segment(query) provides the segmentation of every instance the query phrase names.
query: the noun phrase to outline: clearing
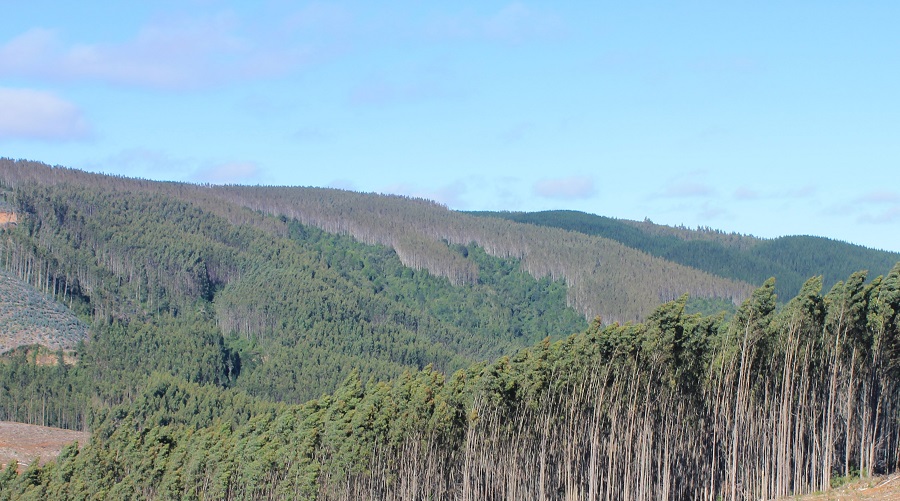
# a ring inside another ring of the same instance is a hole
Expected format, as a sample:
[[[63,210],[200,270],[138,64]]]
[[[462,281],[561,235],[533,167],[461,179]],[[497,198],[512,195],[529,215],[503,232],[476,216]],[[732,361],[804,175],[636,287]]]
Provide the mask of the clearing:
[[[4,469],[12,460],[18,461],[18,471],[22,473],[34,460],[43,463],[58,456],[64,446],[76,441],[80,444],[86,444],[90,437],[90,433],[12,422],[0,421],[0,463]]]

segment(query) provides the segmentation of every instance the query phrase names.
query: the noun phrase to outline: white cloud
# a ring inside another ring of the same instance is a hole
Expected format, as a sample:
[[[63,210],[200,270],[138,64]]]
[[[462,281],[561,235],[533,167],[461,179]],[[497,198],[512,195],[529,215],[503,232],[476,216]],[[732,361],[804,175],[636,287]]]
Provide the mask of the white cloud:
[[[52,140],[56,141],[82,139],[90,136],[91,128],[80,109],[73,104],[49,92],[27,89],[0,88],[0,139],[6,138]]]
[[[259,166],[254,162],[229,162],[213,165],[196,171],[190,178],[194,181],[215,184],[235,184],[252,182],[257,179],[261,173]]]
[[[545,179],[537,181],[533,186],[533,193],[544,198],[560,199],[564,200],[583,199],[589,198],[596,194],[596,191],[593,179],[587,176],[573,176],[561,178]]]
[[[304,48],[285,48],[280,45],[258,45],[240,33],[238,18],[228,12],[197,19],[179,18],[144,25],[131,40],[115,43],[66,43],[57,31],[40,28],[28,30],[0,47],[0,74],[61,80],[97,80],[109,83],[168,89],[198,88],[242,78],[257,78],[281,73],[307,60],[310,55]]]

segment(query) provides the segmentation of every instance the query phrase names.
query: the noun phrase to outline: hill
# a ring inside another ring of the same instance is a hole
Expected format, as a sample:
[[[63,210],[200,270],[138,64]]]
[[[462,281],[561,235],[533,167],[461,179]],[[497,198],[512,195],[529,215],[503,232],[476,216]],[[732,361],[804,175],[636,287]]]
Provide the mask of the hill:
[[[759,288],[671,262],[607,238],[567,230],[457,213],[429,201],[326,189],[189,185],[104,176],[24,161],[0,160],[0,189],[16,211],[19,224],[0,230],[0,262],[8,274],[64,304],[90,322],[91,339],[79,347],[77,364],[39,365],[38,350],[14,350],[0,360],[0,419],[91,432],[91,443],[80,450],[69,448],[55,461],[0,475],[0,499],[479,499],[604,498],[755,499],[824,489],[834,477],[895,471],[900,449],[900,264],[881,277],[854,272],[825,293],[821,276],[806,281],[796,298],[776,308],[776,282],[767,279]],[[734,316],[691,314],[685,291],[716,301],[740,302]],[[735,237],[732,248],[749,248],[749,240]]]
[[[6,483],[13,497],[76,497],[238,499],[425,499],[450,500],[551,499],[765,499],[822,490],[857,471],[879,474],[895,472],[900,458],[900,424],[896,419],[900,390],[900,262],[889,275],[871,280],[859,272],[823,296],[820,278],[808,280],[800,294],[776,312],[773,281],[767,281],[740,308],[732,320],[684,314],[686,297],[659,307],[645,323],[602,327],[596,322],[584,332],[555,342],[544,341],[513,356],[469,367],[449,376],[430,370],[408,372],[389,382],[364,381],[353,371],[335,392],[297,406],[274,405],[210,386],[197,386],[163,374],[152,377],[134,401],[101,412],[89,447]]]
[[[53,350],[74,348],[78,342],[86,339],[88,327],[63,305],[40,292],[23,281],[19,280],[0,268],[0,355],[17,347],[37,344]]]
[[[56,458],[66,447],[72,445],[76,442],[82,446],[86,444],[90,437],[89,433],[11,422],[0,422],[0,468],[4,469],[15,461],[17,470],[20,474],[32,464],[39,465]]]
[[[823,275],[825,289],[830,288],[839,280],[858,270],[868,270],[875,274],[886,273],[900,258],[900,253],[877,250],[820,237],[804,236],[788,236],[771,239],[765,239],[708,229],[675,228],[652,223],[617,219],[575,211],[544,211],[535,213],[517,212],[470,212],[475,216],[497,218],[546,227],[558,228],[611,239],[643,252],[719,276],[759,285],[772,275],[779,278],[778,292],[781,297],[792,297],[809,276]]]
[[[292,220],[336,234],[347,234],[364,244],[379,244],[392,248],[405,266],[447,278],[453,284],[477,283],[478,268],[460,256],[450,246],[475,244],[496,258],[518,260],[524,270],[538,279],[565,280],[569,303],[589,319],[599,315],[611,322],[643,319],[660,301],[671,300],[686,292],[698,297],[719,298],[738,304],[753,289],[749,284],[719,277],[648,255],[609,239],[461,214],[429,201],[320,188],[203,186],[115,178],[34,163],[0,159],[0,182],[9,189],[41,188],[40,196],[53,197],[53,190],[79,188],[168,197],[222,218],[226,223],[238,226],[259,223],[257,227],[271,234],[285,234],[287,221]],[[62,212],[71,204],[56,196]],[[274,217],[263,222],[258,217],[260,213]],[[77,211],[83,216],[89,207]]]

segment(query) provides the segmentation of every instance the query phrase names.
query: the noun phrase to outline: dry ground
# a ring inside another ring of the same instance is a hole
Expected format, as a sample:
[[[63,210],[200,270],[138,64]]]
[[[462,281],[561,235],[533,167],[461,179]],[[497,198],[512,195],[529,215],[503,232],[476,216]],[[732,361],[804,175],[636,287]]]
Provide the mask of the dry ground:
[[[900,472],[889,476],[864,479],[857,480],[839,488],[824,492],[789,498],[798,501],[900,501]]]
[[[0,422],[0,464],[4,467],[13,460],[18,461],[19,471],[24,471],[25,467],[35,461],[45,462],[56,457],[64,446],[76,441],[84,445],[89,439],[89,433],[10,422]]]

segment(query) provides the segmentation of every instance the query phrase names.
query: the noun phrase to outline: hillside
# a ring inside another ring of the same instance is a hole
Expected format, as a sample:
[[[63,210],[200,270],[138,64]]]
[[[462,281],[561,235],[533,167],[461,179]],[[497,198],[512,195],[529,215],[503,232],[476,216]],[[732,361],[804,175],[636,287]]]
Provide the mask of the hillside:
[[[735,303],[742,301],[753,288],[748,283],[722,278],[640,252],[609,239],[461,214],[429,201],[320,188],[266,187],[209,187],[114,178],[35,163],[0,159],[0,183],[12,190],[40,189],[40,195],[58,200],[60,215],[74,209],[68,201],[53,194],[54,190],[93,189],[171,198],[223,219],[226,223],[240,227],[249,223],[272,235],[285,235],[287,222],[292,220],[336,234],[348,234],[361,243],[383,245],[392,248],[405,266],[447,278],[453,284],[478,283],[478,268],[451,249],[453,245],[467,246],[474,243],[495,258],[519,260],[523,269],[537,279],[563,280],[567,287],[568,303],[588,319],[600,316],[610,322],[643,319],[659,302],[673,299],[686,292],[697,297],[720,298]],[[76,211],[83,216],[91,210],[87,205]],[[259,213],[274,217],[262,221]]]
[[[457,213],[429,201],[327,189],[188,185],[103,176],[30,162],[0,160],[0,187],[20,222],[0,231],[0,263],[13,282],[57,301],[90,322],[90,341],[79,345],[77,363],[40,364],[47,351],[19,348],[0,358],[0,420],[91,432],[91,444],[17,475],[11,470],[0,474],[0,498],[7,499],[575,499],[755,499],[816,491],[856,472],[891,474],[900,460],[900,262],[882,276],[859,271],[825,290],[821,276],[806,280],[794,300],[776,297],[777,283],[767,279],[759,288],[671,262],[613,240],[569,230]],[[686,232],[682,241],[706,241],[742,252],[757,244],[750,238],[690,234],[687,230],[656,228],[658,234]],[[733,316],[692,314],[686,290],[710,305],[739,302]]]
[[[0,268],[0,353],[4,353],[20,346],[38,344],[53,350],[72,348],[87,337],[88,327],[63,305],[40,292],[23,281],[19,280]]]
[[[894,501],[900,498],[900,474],[894,474],[889,476],[852,480],[846,484],[831,490],[802,496],[793,496],[784,499],[792,499],[796,501]]]
[[[32,464],[39,465],[56,458],[67,447],[77,442],[80,446],[85,445],[91,436],[87,433],[55,428],[8,422],[0,422],[0,468],[4,469],[15,461],[18,473],[22,473]]]
[[[546,227],[558,228],[611,239],[643,252],[719,276],[759,285],[772,275],[779,278],[778,295],[784,297],[792,297],[809,276],[823,275],[825,289],[831,288],[838,280],[858,270],[868,270],[874,274],[886,273],[900,258],[900,253],[876,250],[820,237],[804,236],[786,236],[770,240],[706,229],[675,228],[656,224],[649,221],[633,221],[617,219],[575,211],[545,211],[532,213],[518,212],[471,212],[475,216],[497,218]]]
[[[297,406],[272,405],[231,391],[186,383],[170,376],[154,375],[134,401],[101,412],[95,426],[94,443],[31,474],[6,481],[13,499],[104,496],[113,498],[280,499],[419,499],[454,500],[551,499],[765,499],[822,490],[856,470],[881,474],[895,472],[900,455],[900,384],[900,262],[889,275],[871,280],[859,272],[823,296],[820,279],[811,279],[781,311],[775,312],[774,282],[768,281],[745,302],[732,320],[684,314],[685,298],[659,307],[645,323],[603,327],[596,322],[584,332],[556,342],[544,341],[511,357],[469,367],[449,376],[430,370],[408,372],[389,382],[364,381],[353,371],[335,392]]]
[[[583,329],[588,322],[568,305],[565,285],[548,277],[537,279],[522,271],[518,260],[489,257],[481,247],[440,244],[459,266],[478,271],[478,279],[454,285],[446,278],[405,266],[393,248],[361,243],[348,236],[331,234],[289,218],[264,215],[214,196],[209,188],[132,180],[71,172],[85,183],[54,183],[55,168],[17,164],[20,177],[42,172],[50,179],[45,185],[26,181],[14,188],[24,223],[0,235],[0,253],[12,274],[48,290],[92,318],[95,334],[83,360],[103,371],[98,384],[113,402],[137,387],[154,371],[173,373],[192,381],[238,387],[252,394],[280,401],[300,402],[333,390],[353,367],[365,378],[385,379],[429,365],[446,372],[515,351],[549,336],[558,338]]]

